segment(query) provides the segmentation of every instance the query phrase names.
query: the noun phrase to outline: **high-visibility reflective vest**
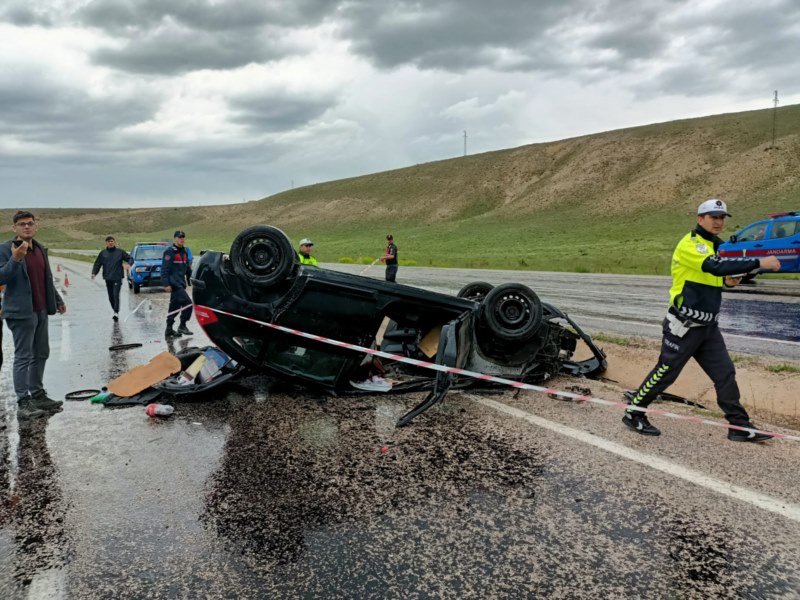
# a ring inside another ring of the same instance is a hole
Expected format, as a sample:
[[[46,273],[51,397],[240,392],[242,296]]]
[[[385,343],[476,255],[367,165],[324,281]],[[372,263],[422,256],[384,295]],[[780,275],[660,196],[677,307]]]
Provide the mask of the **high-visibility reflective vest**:
[[[318,263],[316,258],[310,255],[307,257],[302,254],[303,253],[298,253],[299,261],[300,259],[300,264],[305,265],[309,265],[314,267],[318,267]]]
[[[682,238],[676,247],[672,257],[671,271],[673,282],[670,292],[670,304],[680,315],[699,323],[709,323],[717,320],[721,304],[723,277],[713,275],[702,270],[702,263],[717,252],[713,241],[699,236],[696,231],[692,231]]]

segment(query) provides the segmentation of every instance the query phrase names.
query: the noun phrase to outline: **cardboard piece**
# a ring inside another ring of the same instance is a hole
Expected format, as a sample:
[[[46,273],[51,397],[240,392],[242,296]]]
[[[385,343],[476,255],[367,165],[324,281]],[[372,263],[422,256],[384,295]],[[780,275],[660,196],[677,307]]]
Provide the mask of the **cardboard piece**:
[[[125,398],[132,397],[153,385],[180,371],[181,367],[180,360],[168,352],[162,352],[153,358],[148,364],[138,366],[126,372],[108,384],[107,389],[115,395]]]
[[[418,347],[427,357],[432,359],[436,356],[438,348],[438,344],[443,326],[438,325],[430,330],[419,342]]]

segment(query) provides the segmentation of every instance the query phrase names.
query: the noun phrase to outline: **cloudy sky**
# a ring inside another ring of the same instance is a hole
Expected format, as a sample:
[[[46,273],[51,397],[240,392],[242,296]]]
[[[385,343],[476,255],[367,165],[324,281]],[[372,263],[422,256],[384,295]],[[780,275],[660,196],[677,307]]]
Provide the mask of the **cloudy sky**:
[[[796,0],[614,0],[433,0],[421,2],[387,0],[1,0],[0,5],[0,207],[187,205],[242,202],[298,186],[463,155],[465,129],[469,154],[679,118],[769,107],[776,88],[782,105],[800,102],[800,3]]]

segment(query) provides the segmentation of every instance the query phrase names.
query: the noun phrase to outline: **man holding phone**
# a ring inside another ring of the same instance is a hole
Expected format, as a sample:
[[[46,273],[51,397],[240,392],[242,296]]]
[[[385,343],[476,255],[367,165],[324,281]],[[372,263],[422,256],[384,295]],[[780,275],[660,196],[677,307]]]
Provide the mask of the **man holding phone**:
[[[18,211],[13,217],[13,227],[15,238],[0,245],[0,285],[6,285],[3,298],[3,314],[14,340],[13,382],[18,404],[18,418],[26,419],[44,416],[46,412],[60,409],[62,402],[49,398],[44,390],[43,379],[45,365],[49,355],[48,315],[66,313],[66,305],[54,285],[46,248],[33,239],[39,227],[34,216],[30,211]]]

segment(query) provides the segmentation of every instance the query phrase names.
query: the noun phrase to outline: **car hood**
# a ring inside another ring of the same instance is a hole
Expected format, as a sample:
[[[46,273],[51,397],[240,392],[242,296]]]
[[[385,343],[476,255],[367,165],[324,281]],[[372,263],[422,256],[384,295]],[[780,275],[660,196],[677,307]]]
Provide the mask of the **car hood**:
[[[151,266],[163,264],[161,259],[148,259],[146,260],[135,260],[134,263],[137,266]]]

